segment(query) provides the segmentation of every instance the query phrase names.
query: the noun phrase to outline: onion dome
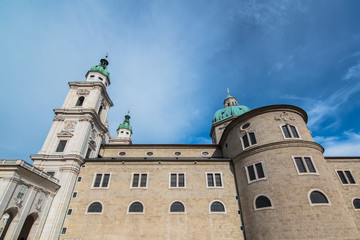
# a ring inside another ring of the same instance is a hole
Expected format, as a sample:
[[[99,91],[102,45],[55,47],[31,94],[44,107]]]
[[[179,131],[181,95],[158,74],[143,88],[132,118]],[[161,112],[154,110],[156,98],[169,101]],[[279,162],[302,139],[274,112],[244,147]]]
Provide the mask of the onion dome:
[[[100,64],[92,67],[88,72],[86,75],[87,76],[89,72],[98,72],[102,74],[107,77],[110,82],[110,74],[106,68],[107,67],[109,63],[106,59],[108,56],[108,54],[107,53],[105,59],[101,59],[100,62]]]
[[[219,110],[215,113],[213,121],[212,120],[213,124],[220,122],[224,120],[232,117],[236,117],[241,115],[251,110],[250,108],[244,105],[240,105],[237,103],[237,99],[229,94],[229,89],[228,91],[228,95],[226,99],[224,100],[224,104],[225,108]]]
[[[124,119],[123,123],[121,123],[117,129],[117,131],[120,129],[127,129],[131,131],[131,135],[132,133],[132,127],[129,121],[130,118],[129,111],[128,114],[125,115],[125,119]]]

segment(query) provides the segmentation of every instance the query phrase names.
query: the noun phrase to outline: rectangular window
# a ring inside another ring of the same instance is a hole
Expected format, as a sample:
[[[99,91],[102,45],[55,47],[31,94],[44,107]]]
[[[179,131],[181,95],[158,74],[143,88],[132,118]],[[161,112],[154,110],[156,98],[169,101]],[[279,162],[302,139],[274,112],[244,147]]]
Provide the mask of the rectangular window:
[[[67,228],[63,227],[65,228],[62,228],[61,234],[64,235],[66,234]]]
[[[316,169],[311,158],[309,157],[293,157],[294,161],[299,174],[312,173],[317,173]]]
[[[50,172],[46,172],[47,174],[53,177],[54,177],[55,173],[56,172],[51,171]]]
[[[244,149],[245,149],[251,146],[252,145],[258,144],[257,143],[257,139],[256,141],[255,133],[253,132],[249,132],[251,133],[247,133],[243,136],[242,137],[242,141]]]
[[[170,176],[170,187],[185,187],[185,174],[183,173],[171,173]]]
[[[93,185],[93,188],[107,188],[109,184],[110,176],[110,174],[96,174],[95,177]]]
[[[300,138],[300,137],[297,130],[295,126],[290,125],[286,124],[286,125],[281,126],[282,131],[284,136],[284,138]]]
[[[263,169],[263,165],[262,162],[258,162],[260,163],[257,163],[250,165],[246,167],[247,177],[248,175],[248,181],[249,183],[255,181],[263,179],[266,179],[265,174]]]
[[[76,198],[77,196],[77,192],[73,192],[73,198]]]
[[[68,209],[67,215],[71,215],[72,213],[72,209]]]
[[[145,173],[142,174],[138,173],[134,173],[133,176],[132,184],[132,188],[146,188],[147,186],[147,174]]]
[[[56,150],[56,152],[63,152],[65,148],[67,141],[68,140],[60,140]]]
[[[77,180],[79,182],[83,181],[82,180],[82,177],[78,177]]]
[[[337,170],[337,173],[343,185],[344,184],[356,184],[356,183],[350,171],[348,170],[343,171],[341,170]]]
[[[222,187],[223,185],[222,181],[222,177],[221,173],[207,173],[207,187],[212,187],[210,188],[218,187]]]

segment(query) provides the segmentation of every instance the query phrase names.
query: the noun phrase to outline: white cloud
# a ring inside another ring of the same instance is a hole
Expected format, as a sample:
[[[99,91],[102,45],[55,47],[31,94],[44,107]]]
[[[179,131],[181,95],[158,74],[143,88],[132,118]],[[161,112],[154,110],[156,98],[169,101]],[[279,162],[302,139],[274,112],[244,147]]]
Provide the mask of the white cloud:
[[[353,132],[352,130],[349,130],[344,132],[342,137],[334,136],[327,137],[319,136],[314,137],[314,141],[319,143],[325,148],[325,152],[324,155],[329,156],[360,156],[360,133]]]

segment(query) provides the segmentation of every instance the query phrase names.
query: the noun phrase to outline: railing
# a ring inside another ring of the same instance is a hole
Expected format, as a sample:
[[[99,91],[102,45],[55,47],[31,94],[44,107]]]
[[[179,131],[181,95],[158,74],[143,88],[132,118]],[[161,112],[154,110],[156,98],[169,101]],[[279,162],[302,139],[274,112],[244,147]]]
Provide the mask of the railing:
[[[0,159],[0,165],[18,165],[23,167],[49,180],[55,183],[59,183],[59,180],[44,172],[25,161],[20,159]]]

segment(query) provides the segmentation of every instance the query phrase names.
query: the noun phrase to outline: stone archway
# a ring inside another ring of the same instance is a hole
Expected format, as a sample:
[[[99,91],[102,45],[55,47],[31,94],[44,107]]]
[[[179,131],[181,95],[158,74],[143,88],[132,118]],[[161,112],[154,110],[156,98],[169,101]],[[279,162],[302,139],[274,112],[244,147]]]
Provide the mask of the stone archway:
[[[11,208],[7,210],[3,214],[0,219],[1,223],[0,222],[2,230],[0,233],[0,240],[2,240],[4,239],[11,224],[13,220],[17,214],[18,212],[16,208]]]
[[[38,216],[36,213],[33,213],[29,215],[28,214],[27,218],[26,218],[20,233],[18,239],[19,240],[25,240],[27,239],[35,221],[37,220]]]

